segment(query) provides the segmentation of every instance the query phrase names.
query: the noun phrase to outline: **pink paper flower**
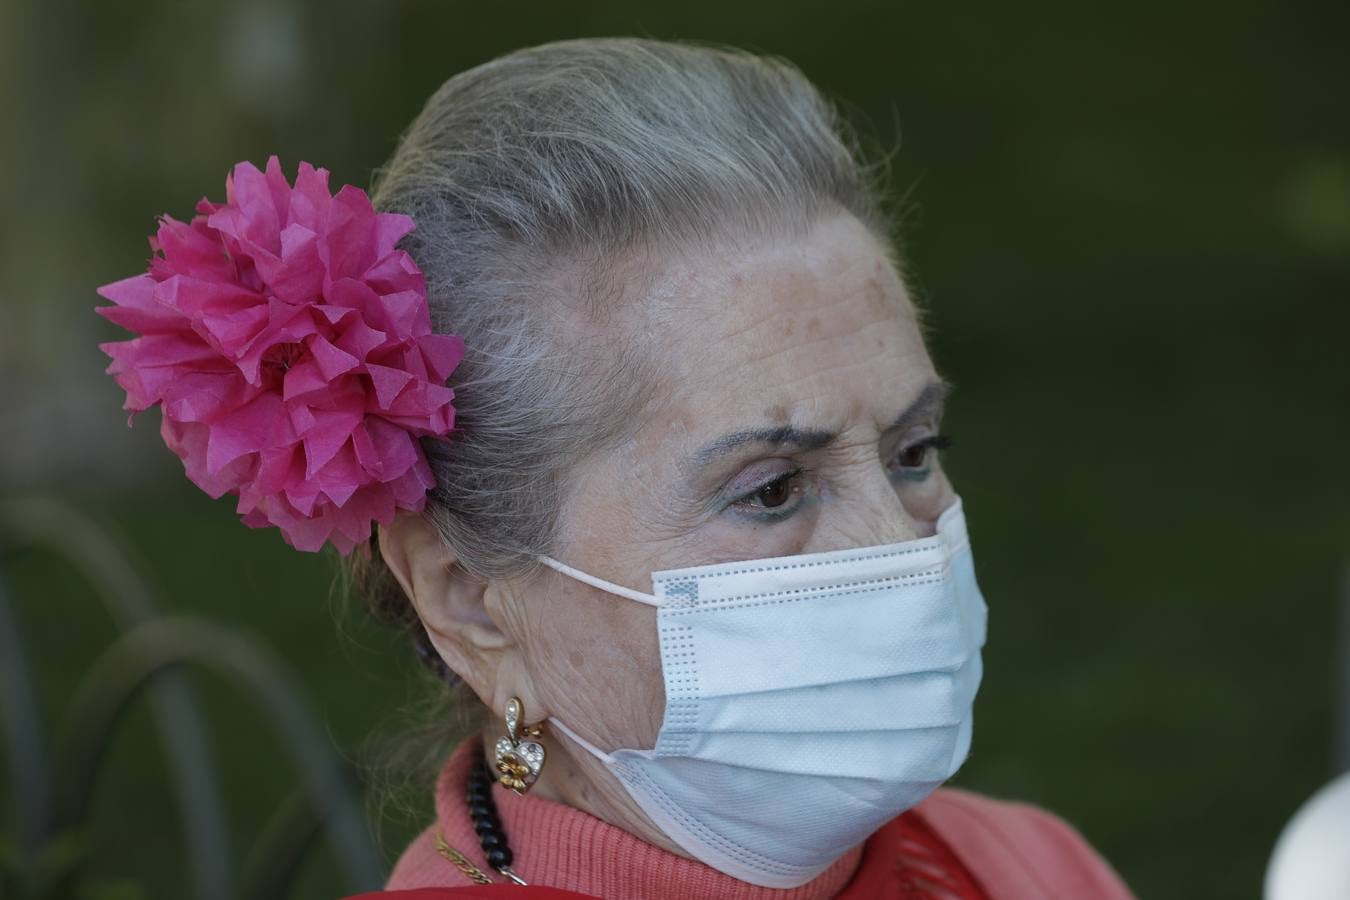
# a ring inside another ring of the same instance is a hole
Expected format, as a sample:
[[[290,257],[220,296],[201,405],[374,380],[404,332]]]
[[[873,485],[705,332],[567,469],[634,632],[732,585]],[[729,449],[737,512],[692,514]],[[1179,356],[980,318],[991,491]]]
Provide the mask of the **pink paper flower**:
[[[420,512],[434,480],[417,437],[448,435],[454,427],[453,391],[443,383],[464,356],[461,336],[432,334],[423,273],[395,243],[415,226],[408,216],[376,212],[365,192],[349,184],[330,196],[327,170],[301,162],[293,189],[273,155],[263,172],[243,161],[227,176],[225,204],[201,200],[190,223],[161,216],[148,272],[97,288],[113,304],[95,310],[139,337],[98,345],[113,359],[107,370],[125,391],[129,427],[138,412],[160,403],[164,442],[182,459],[189,478],[211,496],[238,495],[237,511],[249,527],[277,526],[291,546],[313,552],[330,540],[343,555],[370,536],[372,520],[389,524],[397,508]]]

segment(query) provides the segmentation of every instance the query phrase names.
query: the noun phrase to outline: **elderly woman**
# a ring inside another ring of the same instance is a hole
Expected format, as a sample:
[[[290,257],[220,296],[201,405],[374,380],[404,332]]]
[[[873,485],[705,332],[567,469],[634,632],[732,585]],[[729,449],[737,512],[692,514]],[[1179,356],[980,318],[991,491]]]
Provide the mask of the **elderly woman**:
[[[404,245],[427,273],[434,323],[465,336],[466,358],[455,374],[457,434],[428,450],[436,480],[425,515],[402,514],[380,532],[360,580],[381,610],[404,609],[433,654],[492,713],[485,728],[450,754],[436,786],[437,819],[400,857],[389,889],[511,881],[608,898],[1127,897],[1113,871],[1063,821],[1036,809],[937,787],[967,756],[986,625],[959,499],[939,460],[945,384],[928,355],[876,185],[820,93],[790,64],[738,52],[643,40],[580,40],[520,50],[449,79],[412,124],[378,181],[375,206],[412,215],[418,227]]]
[[[449,753],[435,785],[436,820],[401,854],[386,888],[413,898],[528,895],[618,898],[1128,898],[1123,883],[1067,824],[1043,810],[940,787],[968,756],[987,623],[961,502],[940,463],[945,384],[927,353],[873,168],[860,159],[829,104],[791,64],[736,51],[646,40],[561,41],[509,54],[451,78],[426,104],[379,175],[369,222],[355,190],[332,197],[303,165],[292,196],[278,170],[237,169],[227,205],[206,204],[192,226],[165,224],[150,274],[103,288],[108,317],[151,336],[109,351],[133,409],[163,401],[165,439],[213,497],[233,491],[248,524],[279,524],[296,547],[316,550],[328,533],[350,551],[355,581],[378,613],[409,625],[420,653],[482,713],[482,730]],[[143,343],[176,327],[174,343]]]

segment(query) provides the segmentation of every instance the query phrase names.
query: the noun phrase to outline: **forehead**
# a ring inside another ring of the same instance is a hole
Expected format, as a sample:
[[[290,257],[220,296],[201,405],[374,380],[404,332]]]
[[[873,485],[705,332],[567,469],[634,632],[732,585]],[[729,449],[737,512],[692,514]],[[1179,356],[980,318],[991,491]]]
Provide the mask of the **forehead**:
[[[657,352],[664,357],[670,381],[663,407],[650,410],[657,432],[684,434],[692,440],[731,426],[790,423],[839,429],[858,417],[893,418],[906,389],[919,390],[935,376],[905,287],[881,246],[856,218],[842,216],[822,221],[806,234],[680,257],[668,264],[649,282],[642,307],[647,331]]]

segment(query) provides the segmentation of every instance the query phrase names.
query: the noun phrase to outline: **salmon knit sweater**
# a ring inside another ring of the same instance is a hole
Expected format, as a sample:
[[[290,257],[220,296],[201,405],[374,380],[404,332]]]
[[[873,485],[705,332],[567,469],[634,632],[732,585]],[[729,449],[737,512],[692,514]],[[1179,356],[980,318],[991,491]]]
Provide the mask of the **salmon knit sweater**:
[[[862,846],[848,851],[820,876],[796,889],[772,889],[748,884],[699,862],[665,851],[587,813],[541,797],[517,795],[496,784],[492,792],[514,859],[512,867],[527,883],[552,886],[610,900],[824,900],[841,896],[904,898],[986,898],[990,900],[1047,900],[1091,897],[1095,900],[1129,900],[1133,897],[1114,871],[1065,822],[1036,807],[993,800],[963,791],[945,788],[877,833]],[[420,834],[400,856],[385,888],[389,890],[470,885],[470,879],[436,851],[436,832],[481,870],[491,873],[468,814],[465,790],[477,739],[469,739],[455,750],[438,776],[435,800],[437,821]]]

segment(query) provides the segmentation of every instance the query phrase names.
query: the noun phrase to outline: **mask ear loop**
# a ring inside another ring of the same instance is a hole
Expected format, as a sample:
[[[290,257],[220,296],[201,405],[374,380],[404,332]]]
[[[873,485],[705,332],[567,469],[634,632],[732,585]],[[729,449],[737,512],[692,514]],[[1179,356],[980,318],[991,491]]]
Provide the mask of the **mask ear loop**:
[[[613,754],[605,752],[580,736],[563,722],[555,717],[550,716],[549,721],[551,725],[593,756],[601,761],[608,762],[613,762]]]
[[[651,606],[658,607],[662,605],[661,600],[654,595],[642,592],[619,585],[586,573],[546,556],[539,556],[535,557],[552,568],[575,579],[591,585],[598,588]]]

